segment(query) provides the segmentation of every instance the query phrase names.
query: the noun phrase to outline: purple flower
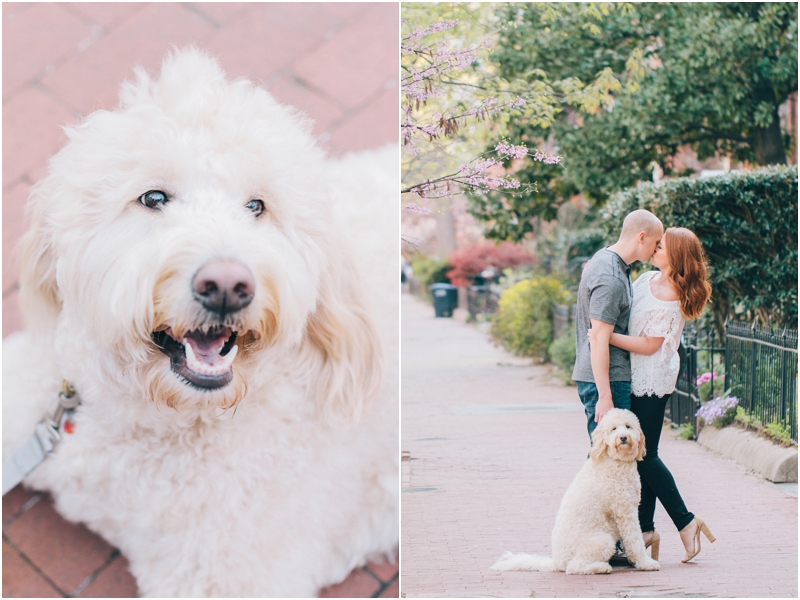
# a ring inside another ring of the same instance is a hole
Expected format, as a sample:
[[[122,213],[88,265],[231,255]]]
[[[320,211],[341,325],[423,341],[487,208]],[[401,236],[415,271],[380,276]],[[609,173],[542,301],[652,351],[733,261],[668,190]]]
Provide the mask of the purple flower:
[[[725,398],[718,397],[704,405],[697,411],[696,416],[703,419],[707,423],[712,423],[715,419],[724,417],[729,410],[737,406],[739,402],[738,398],[730,396],[723,397]]]

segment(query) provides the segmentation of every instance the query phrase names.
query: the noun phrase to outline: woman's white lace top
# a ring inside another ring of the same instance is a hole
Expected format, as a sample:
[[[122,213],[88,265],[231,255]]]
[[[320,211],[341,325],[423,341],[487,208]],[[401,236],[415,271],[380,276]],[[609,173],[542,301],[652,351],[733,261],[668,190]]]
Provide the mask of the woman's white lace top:
[[[641,275],[633,285],[633,305],[631,311],[628,330],[630,336],[640,336],[663,337],[664,341],[660,348],[651,356],[631,353],[631,392],[637,396],[654,395],[662,396],[672,393],[675,389],[680,366],[678,349],[685,320],[680,311],[680,303],[676,301],[663,301],[652,295],[650,288],[650,281],[657,271],[651,271]]]

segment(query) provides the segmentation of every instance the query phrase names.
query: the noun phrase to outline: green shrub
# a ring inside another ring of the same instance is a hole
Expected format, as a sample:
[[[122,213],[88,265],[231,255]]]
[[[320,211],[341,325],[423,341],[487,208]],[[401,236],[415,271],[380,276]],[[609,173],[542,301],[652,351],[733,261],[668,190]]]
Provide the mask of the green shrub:
[[[412,267],[414,276],[423,288],[427,291],[427,287],[435,283],[449,283],[446,273],[450,268],[449,259],[433,259],[427,256],[419,254],[412,263]]]
[[[556,365],[559,377],[566,383],[572,383],[572,373],[576,358],[576,347],[574,326],[570,326],[564,333],[553,341],[548,350],[552,362]]]
[[[775,422],[767,424],[764,429],[766,434],[770,437],[783,444],[787,444],[791,443],[791,434],[784,424],[776,421]]]
[[[734,421],[746,427],[753,427],[757,429],[761,427],[761,421],[754,416],[747,413],[743,407],[739,406],[736,409],[736,413]]]
[[[690,423],[682,423],[678,428],[677,438],[682,439],[690,440],[694,438],[694,426]]]
[[[666,227],[679,226],[692,230],[702,242],[711,266],[710,277],[713,289],[711,309],[718,334],[724,336],[723,322],[729,315],[751,320],[757,315],[763,323],[770,322],[777,327],[797,323],[798,288],[797,283],[798,255],[798,190],[796,166],[771,166],[747,172],[736,172],[709,178],[680,178],[645,184],[614,194],[602,212],[609,239],[616,239],[625,215],[638,208],[648,209],[660,218]]]
[[[748,414],[745,409],[741,407],[737,407],[735,422],[744,428],[749,430],[753,430],[762,436],[784,445],[788,445],[792,444],[791,434],[787,426],[783,423],[776,420],[764,426],[760,420],[752,414]]]
[[[544,361],[548,360],[548,348],[552,341],[553,319],[553,304],[564,302],[567,296],[558,280],[550,277],[543,277],[538,279],[526,280],[518,283],[504,292],[498,303],[498,308],[492,320],[492,336],[508,350],[518,355],[534,357]]]
[[[707,402],[715,398],[720,397],[726,392],[724,379],[715,379],[713,383],[713,391],[711,381],[701,384],[698,388],[698,393],[701,403]]]

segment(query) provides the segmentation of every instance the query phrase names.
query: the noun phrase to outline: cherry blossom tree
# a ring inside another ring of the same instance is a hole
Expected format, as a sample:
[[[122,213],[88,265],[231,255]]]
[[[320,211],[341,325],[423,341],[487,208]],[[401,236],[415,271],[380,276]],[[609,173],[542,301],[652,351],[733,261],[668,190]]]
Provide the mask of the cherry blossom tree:
[[[622,88],[620,82],[607,70],[598,73],[594,81],[586,84],[574,78],[551,82],[544,71],[537,68],[512,80],[500,78],[490,58],[496,34],[514,23],[499,21],[495,15],[500,13],[496,5],[405,5],[401,54],[403,107],[401,129],[404,151],[403,178],[403,209],[410,212],[429,212],[424,200],[451,196],[466,191],[485,193],[500,191],[511,196],[536,193],[536,182],[521,184],[512,174],[528,161],[561,165],[562,157],[556,153],[528,147],[527,141],[504,139],[509,120],[522,121],[534,127],[548,128],[566,103],[589,113],[613,102],[612,93]],[[584,7],[588,27],[594,27],[610,9],[602,5],[589,4]],[[553,23],[557,22],[560,14],[558,4],[548,4],[542,8]]]

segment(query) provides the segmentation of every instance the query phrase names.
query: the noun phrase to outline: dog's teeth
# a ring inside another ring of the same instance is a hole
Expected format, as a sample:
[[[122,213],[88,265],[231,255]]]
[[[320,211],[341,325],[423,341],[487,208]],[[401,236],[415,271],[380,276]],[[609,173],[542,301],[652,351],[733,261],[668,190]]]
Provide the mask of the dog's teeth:
[[[209,365],[198,359],[191,345],[187,339],[182,340],[186,350],[186,363],[188,368],[195,372],[207,375],[218,375],[227,371],[232,363],[238,352],[238,346],[234,346],[228,354],[222,358],[222,362],[216,365]]]
[[[195,354],[191,345],[186,338],[182,342],[185,348],[186,354],[186,358],[187,364],[191,365],[199,362]]]
[[[221,358],[223,358],[226,369],[231,365],[238,352],[238,345],[234,345],[230,352],[225,356]]]

